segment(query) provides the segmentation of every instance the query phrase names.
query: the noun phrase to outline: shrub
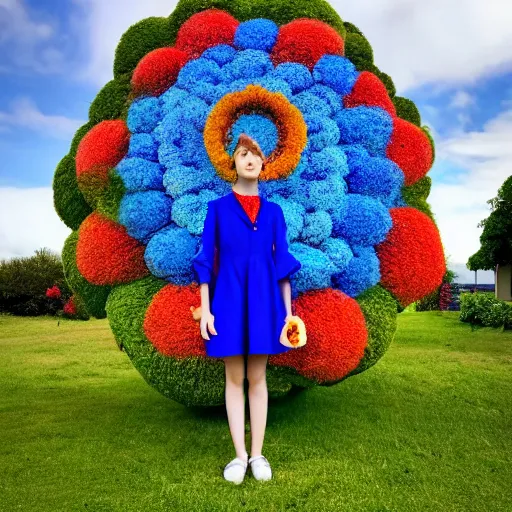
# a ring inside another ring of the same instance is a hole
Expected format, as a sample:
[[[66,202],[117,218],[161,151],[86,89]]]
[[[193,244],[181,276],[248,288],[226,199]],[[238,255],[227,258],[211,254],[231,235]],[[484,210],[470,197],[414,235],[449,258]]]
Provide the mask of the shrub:
[[[504,321],[504,330],[512,330],[512,305],[509,305],[509,307],[506,313],[506,315]]]
[[[495,298],[494,293],[482,292],[474,293],[462,293],[460,297],[460,303],[461,307],[460,320],[464,322],[490,327],[499,327],[509,325],[512,317],[512,307],[504,301]]]
[[[90,317],[86,309],[83,301],[78,294],[73,294],[69,299],[64,305],[61,311],[59,311],[59,315],[66,318],[84,320],[88,320]]]
[[[20,257],[7,260],[0,260],[0,311],[7,312],[17,315],[26,316],[34,316],[48,314],[55,314],[62,306],[62,301],[72,294],[66,281],[60,256],[46,248],[35,251],[35,255],[28,257]],[[62,299],[55,296],[56,289],[60,292]]]

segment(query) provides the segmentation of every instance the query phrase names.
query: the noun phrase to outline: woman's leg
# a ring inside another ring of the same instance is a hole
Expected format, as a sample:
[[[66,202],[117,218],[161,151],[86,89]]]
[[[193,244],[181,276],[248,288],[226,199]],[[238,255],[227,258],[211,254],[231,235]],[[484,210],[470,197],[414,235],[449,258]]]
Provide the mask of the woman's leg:
[[[245,368],[244,355],[239,356],[232,356],[223,358],[225,363],[225,380],[226,384],[225,391],[225,400],[229,426],[237,457],[247,461],[248,456],[245,444],[245,403],[244,388]]]
[[[251,425],[251,456],[256,456],[261,455],[266,425],[268,404],[268,395],[266,379],[266,368],[268,355],[258,354],[248,356],[247,371],[247,376],[249,383],[250,427]]]

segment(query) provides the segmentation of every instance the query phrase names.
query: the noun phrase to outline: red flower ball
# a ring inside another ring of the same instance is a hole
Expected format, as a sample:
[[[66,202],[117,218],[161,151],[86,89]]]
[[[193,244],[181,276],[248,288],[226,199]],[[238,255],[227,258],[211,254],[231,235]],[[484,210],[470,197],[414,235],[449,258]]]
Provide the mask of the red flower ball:
[[[299,296],[294,302],[295,314],[303,320],[307,331],[307,343],[302,347],[269,357],[269,364],[293,367],[303,376],[321,383],[339,380],[357,367],[364,354],[364,350],[367,344],[368,334],[366,327],[365,318],[357,301],[337,289],[326,289],[307,292]]]
[[[148,275],[149,271],[145,264],[144,258],[145,246],[135,239],[128,235],[124,227],[94,211],[84,220],[79,229],[76,253],[76,261],[79,272],[92,284],[101,285],[112,285],[130,282]]]
[[[177,36],[175,47],[179,50],[186,52],[192,58],[198,58],[206,49],[219,44],[232,44],[234,40],[234,36],[239,23],[233,16],[224,11],[216,9],[209,9],[195,14],[182,24]]]
[[[434,291],[441,284],[446,268],[443,249],[438,228],[426,214],[412,207],[401,207],[390,209],[393,225],[384,242],[376,246],[376,251],[380,261],[381,285],[391,292],[404,307]]]
[[[392,117],[396,117],[396,109],[392,101],[389,96],[385,86],[379,78],[371,72],[363,71],[359,76],[353,88],[352,92],[344,97],[344,107],[351,108],[363,105],[380,107],[387,111]]]
[[[417,126],[403,119],[396,117],[393,121],[394,125],[392,135],[387,148],[387,157],[396,163],[403,171],[405,178],[404,186],[409,186],[425,176],[431,167],[433,162],[433,152],[431,144],[426,134]]]
[[[180,358],[195,356],[206,357],[204,342],[200,334],[199,323],[193,317],[189,306],[199,307],[200,303],[199,286],[194,283],[187,286],[181,286],[169,284],[162,288],[153,298],[146,312],[144,323],[144,332],[146,336],[159,352],[165,355]]]
[[[275,66],[281,63],[286,62],[298,62],[303,64],[308,67],[311,71],[319,59],[325,54],[344,55],[344,40],[335,29],[323,22],[315,19],[301,18],[282,26],[279,31],[276,43],[271,54],[271,58]]]
[[[94,174],[100,181],[106,184],[108,170],[118,164],[128,151],[130,133],[124,120],[108,120],[103,121],[96,125],[83,137],[78,146],[76,157],[76,171],[79,182],[86,175]]]
[[[147,54],[138,64],[133,74],[131,82],[133,92],[137,95],[148,94],[146,95],[158,96],[174,84],[182,67],[189,59],[189,55],[185,52],[175,48],[166,47],[155,50]]]

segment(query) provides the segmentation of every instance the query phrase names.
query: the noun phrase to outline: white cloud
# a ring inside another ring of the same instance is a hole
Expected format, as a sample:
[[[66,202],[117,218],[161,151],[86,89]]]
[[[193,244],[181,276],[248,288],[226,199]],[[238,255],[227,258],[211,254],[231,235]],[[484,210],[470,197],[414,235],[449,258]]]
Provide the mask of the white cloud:
[[[431,193],[428,200],[434,212],[446,252],[455,264],[466,263],[467,259],[480,248],[479,238],[483,228],[477,228],[477,224],[491,213],[487,200],[495,197],[499,188],[512,172],[512,110],[508,110],[488,122],[481,131],[469,132],[438,142],[436,146],[437,159],[445,164],[468,171],[453,177],[451,184],[434,180]]]
[[[48,247],[60,254],[65,240],[71,231],[58,216],[53,206],[53,192],[51,187],[28,188],[0,187],[0,258],[9,259],[13,257],[29,256],[33,255],[34,251],[43,247]]]
[[[367,37],[374,50],[375,62],[382,70],[392,76],[399,92],[427,83],[447,84],[470,83],[489,73],[512,70],[512,30],[512,3],[501,0],[433,0],[429,2],[419,2],[415,0],[362,0],[355,2],[332,0],[331,4],[343,19],[357,25]],[[174,9],[177,2],[166,0],[109,0],[89,0],[87,4],[89,52],[90,58],[84,76],[100,87],[111,79],[115,48],[122,35],[131,24],[149,16],[168,16]]]
[[[83,72],[83,78],[101,87],[113,78],[113,67],[115,50],[122,36],[130,26],[147,17],[156,16],[166,17],[170,15],[177,5],[177,0],[146,0],[142,2],[135,0],[110,0],[106,2],[102,0],[78,0],[79,3],[84,5],[85,11],[88,15],[88,37],[90,59]]]
[[[355,24],[363,31],[373,48],[376,65],[383,71],[391,75],[400,93],[426,83],[460,84],[473,82],[478,78],[493,72],[501,72],[512,69],[512,33],[509,28],[512,21],[512,3],[501,0],[490,0],[484,3],[479,0],[433,0],[429,2],[419,2],[415,0],[363,0],[359,2],[342,2],[337,0],[331,2],[342,18]]]
[[[43,114],[30,98],[22,97],[13,101],[9,112],[4,112],[0,111],[0,132],[4,132],[9,130],[13,127],[17,127],[26,128],[43,134],[49,136],[66,140],[70,139],[76,131],[86,121],[68,118],[64,116]]]
[[[463,109],[475,103],[475,98],[470,94],[462,90],[458,90],[455,94],[451,100],[450,107],[454,108]]]
[[[12,39],[17,39],[23,41],[32,42],[42,40],[47,40],[53,35],[53,28],[48,24],[35,22],[29,19],[29,16],[21,0],[0,0],[0,21],[2,25],[2,30],[0,33],[0,43]]]
[[[0,47],[2,51],[3,59],[9,61],[3,63],[1,67],[9,71],[13,68],[27,68],[40,73],[53,73],[61,71],[65,63],[65,59],[62,49],[59,45],[60,34],[58,34],[54,25],[41,21],[36,21],[31,18],[27,9],[22,0],[0,0]]]

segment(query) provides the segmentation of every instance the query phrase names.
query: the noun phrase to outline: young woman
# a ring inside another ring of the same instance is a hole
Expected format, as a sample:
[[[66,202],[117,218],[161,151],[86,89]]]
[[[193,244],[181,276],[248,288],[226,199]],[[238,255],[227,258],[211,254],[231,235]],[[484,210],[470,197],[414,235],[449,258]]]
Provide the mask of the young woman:
[[[199,279],[201,299],[200,329],[208,357],[222,357],[225,364],[225,397],[229,428],[237,456],[224,467],[224,479],[237,484],[242,483],[249,463],[253,476],[258,480],[268,480],[273,477],[268,460],[261,454],[267,419],[268,395],[266,380],[267,356],[291,350],[279,342],[281,330],[292,314],[289,276],[301,269],[301,264],[288,250],[285,219],[280,206],[267,200],[259,195],[259,176],[265,165],[265,157],[256,141],[244,134],[240,134],[231,161],[238,176],[231,193],[209,202],[202,238],[202,246],[193,259],[193,265]],[[249,387],[251,446],[250,459],[245,446],[245,408],[244,383],[246,358]]]

